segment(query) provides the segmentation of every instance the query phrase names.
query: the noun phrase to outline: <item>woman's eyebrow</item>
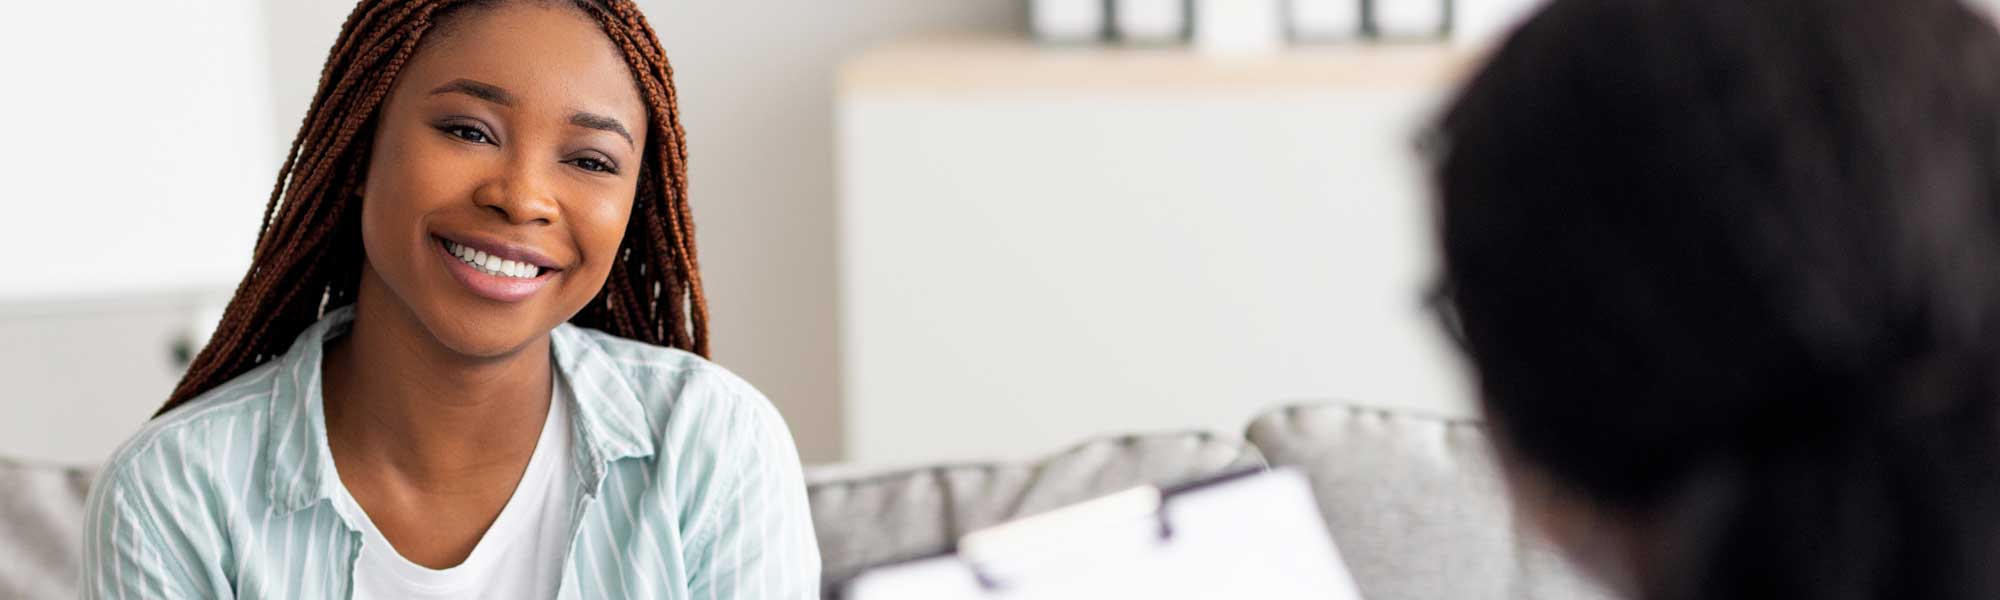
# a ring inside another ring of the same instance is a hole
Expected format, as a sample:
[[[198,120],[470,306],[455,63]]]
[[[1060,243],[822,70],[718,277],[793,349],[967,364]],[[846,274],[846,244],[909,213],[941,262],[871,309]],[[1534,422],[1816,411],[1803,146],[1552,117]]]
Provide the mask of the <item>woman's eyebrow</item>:
[[[500,87],[479,81],[461,78],[450,81],[431,90],[430,95],[436,95],[450,93],[460,93],[505,106],[513,106],[513,96]]]
[[[575,112],[570,119],[571,124],[587,128],[600,130],[618,134],[626,139],[629,146],[636,143],[629,131],[617,120],[610,117],[587,112]]]

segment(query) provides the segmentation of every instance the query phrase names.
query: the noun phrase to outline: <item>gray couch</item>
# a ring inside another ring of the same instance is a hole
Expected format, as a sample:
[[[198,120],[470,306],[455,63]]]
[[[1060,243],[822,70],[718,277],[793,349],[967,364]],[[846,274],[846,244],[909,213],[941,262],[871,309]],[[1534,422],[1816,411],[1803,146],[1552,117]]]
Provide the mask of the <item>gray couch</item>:
[[[865,567],[943,551],[963,532],[1144,483],[1168,486],[1231,471],[1265,465],[1299,467],[1309,476],[1330,530],[1367,600],[1466,599],[1594,600],[1611,596],[1579,579],[1563,562],[1525,533],[1513,517],[1492,463],[1483,429],[1476,423],[1335,404],[1287,407],[1256,418],[1243,438],[1197,433],[1128,436],[1090,441],[1033,463],[947,465],[860,476],[815,476],[808,484],[829,592]],[[89,481],[88,471],[0,462],[0,598],[56,598],[73,596],[83,501]]]

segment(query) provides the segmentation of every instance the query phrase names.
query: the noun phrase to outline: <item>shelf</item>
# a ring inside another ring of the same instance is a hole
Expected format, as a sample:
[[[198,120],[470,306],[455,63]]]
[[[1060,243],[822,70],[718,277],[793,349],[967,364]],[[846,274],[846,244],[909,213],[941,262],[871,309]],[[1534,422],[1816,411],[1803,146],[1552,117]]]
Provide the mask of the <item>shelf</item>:
[[[844,63],[838,76],[841,96],[867,95],[1035,93],[1052,92],[1111,93],[1140,92],[1273,92],[1366,89],[1433,89],[1450,85],[1473,68],[1483,54],[1479,49],[1443,43],[1354,43],[1298,47],[1256,55],[1208,55],[1187,47],[1078,46],[1042,44],[1018,37],[957,35],[924,37],[889,43],[866,51]]]

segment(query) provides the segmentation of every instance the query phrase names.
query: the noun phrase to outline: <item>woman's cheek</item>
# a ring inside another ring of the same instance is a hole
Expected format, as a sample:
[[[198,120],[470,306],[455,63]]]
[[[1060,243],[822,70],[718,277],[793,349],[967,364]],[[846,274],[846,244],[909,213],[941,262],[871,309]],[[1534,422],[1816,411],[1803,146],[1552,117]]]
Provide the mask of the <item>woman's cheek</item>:
[[[579,247],[594,279],[602,279],[607,276],[623,241],[630,218],[631,194],[629,191],[622,201],[591,202],[585,210],[575,212],[575,234],[579,243]]]
[[[449,142],[412,126],[397,130],[389,143],[378,146],[377,160],[372,160],[370,182],[382,184],[376,188],[384,197],[377,208],[396,210],[410,217],[426,214],[457,201],[469,201],[479,182],[490,174],[489,159],[453,146]]]

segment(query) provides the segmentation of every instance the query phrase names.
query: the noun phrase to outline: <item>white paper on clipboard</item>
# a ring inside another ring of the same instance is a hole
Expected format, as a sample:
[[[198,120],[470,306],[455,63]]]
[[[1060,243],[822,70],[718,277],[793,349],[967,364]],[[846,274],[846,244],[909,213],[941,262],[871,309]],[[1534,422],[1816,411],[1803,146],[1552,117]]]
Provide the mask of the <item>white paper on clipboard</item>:
[[[1144,487],[966,536],[957,553],[866,571],[846,587],[846,600],[890,600],[1089,599],[1112,598],[1361,600],[1357,589],[1323,523],[1305,478],[1294,470],[1283,469],[1237,476],[1166,492]]]

